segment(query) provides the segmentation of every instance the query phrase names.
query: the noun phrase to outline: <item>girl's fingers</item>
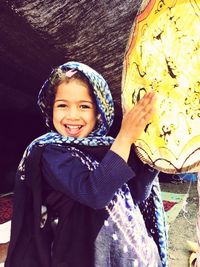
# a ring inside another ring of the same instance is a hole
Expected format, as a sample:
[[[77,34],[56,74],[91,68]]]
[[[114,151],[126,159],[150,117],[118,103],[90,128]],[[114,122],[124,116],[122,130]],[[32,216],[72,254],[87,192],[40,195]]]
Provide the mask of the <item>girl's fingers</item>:
[[[154,103],[155,101],[155,93],[154,93],[150,92],[152,93],[147,93],[130,111],[128,115],[131,124],[132,122],[134,125],[138,125],[142,127],[146,125],[149,121],[155,111]]]
[[[155,100],[155,92],[151,91],[153,92],[150,92],[144,95],[144,97],[139,100],[138,105],[141,105],[145,107],[154,102]]]
[[[150,118],[151,118],[153,113],[154,113],[154,109],[155,93],[150,92],[145,95],[134,107],[129,110],[126,107],[124,110],[125,112],[123,117],[122,126],[120,131],[122,135],[126,137],[126,140],[130,140],[131,143],[134,143],[138,138],[149,122]]]
[[[131,110],[130,112],[132,113],[131,115],[135,117],[140,117],[147,113],[152,112],[153,109],[154,111],[155,94],[156,93],[147,93]]]
[[[125,115],[131,110],[128,106],[124,106],[123,109],[123,114]]]

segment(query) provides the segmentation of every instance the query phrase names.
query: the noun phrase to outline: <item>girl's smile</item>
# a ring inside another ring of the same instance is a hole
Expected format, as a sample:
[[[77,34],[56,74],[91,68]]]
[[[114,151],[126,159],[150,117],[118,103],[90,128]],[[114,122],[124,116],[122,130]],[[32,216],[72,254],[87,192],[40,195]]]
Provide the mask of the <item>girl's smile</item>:
[[[57,88],[53,109],[53,123],[55,128],[61,135],[66,136],[78,138],[79,137],[87,137],[91,133],[94,128],[96,124],[96,106],[90,94],[88,86],[83,82],[77,79],[73,79],[67,83],[65,82],[61,83]]]

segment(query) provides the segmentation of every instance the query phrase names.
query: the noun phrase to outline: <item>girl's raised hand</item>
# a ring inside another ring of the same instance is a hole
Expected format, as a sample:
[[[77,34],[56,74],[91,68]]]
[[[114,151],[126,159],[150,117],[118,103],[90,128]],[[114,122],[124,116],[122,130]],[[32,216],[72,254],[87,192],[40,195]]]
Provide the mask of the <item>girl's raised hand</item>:
[[[155,92],[151,91],[153,92],[146,93],[143,98],[141,98],[139,102],[132,108],[128,111],[126,109],[123,117],[122,124],[120,131],[120,135],[121,133],[132,145],[138,139],[142,132],[145,128],[153,114],[155,110]]]
[[[155,110],[155,92],[151,91],[153,92],[146,93],[142,99],[132,108],[129,111],[125,110],[120,130],[117,136],[115,141],[112,146],[111,149],[112,150],[118,154],[127,161],[130,152],[130,148],[133,143],[137,140],[145,128],[153,114]]]

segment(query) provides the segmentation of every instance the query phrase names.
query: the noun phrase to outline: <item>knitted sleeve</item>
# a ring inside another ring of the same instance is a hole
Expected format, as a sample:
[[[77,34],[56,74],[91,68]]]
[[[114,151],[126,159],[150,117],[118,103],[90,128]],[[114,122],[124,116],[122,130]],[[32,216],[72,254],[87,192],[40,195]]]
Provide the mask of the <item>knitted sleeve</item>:
[[[109,150],[105,155],[97,168],[91,171],[79,158],[75,157],[66,149],[62,147],[50,145],[45,148],[42,157],[42,170],[44,178],[52,188],[65,194],[72,199],[93,208],[98,209],[104,208],[110,201],[113,197],[116,190],[129,180],[135,176],[134,172],[120,156]]]

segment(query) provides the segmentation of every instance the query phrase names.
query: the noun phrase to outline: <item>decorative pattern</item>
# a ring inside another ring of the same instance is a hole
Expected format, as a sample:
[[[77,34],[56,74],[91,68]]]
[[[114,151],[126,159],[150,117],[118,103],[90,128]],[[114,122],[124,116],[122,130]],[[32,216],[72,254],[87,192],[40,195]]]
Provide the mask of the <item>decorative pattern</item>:
[[[11,220],[13,204],[12,202],[13,200],[13,194],[8,194],[10,195],[2,196],[0,198],[0,224],[6,223],[7,222]]]
[[[167,225],[166,224],[164,208],[162,204],[161,192],[160,187],[158,181],[155,181],[154,185],[153,185],[151,194],[150,195],[147,200],[143,201],[139,206],[144,218],[146,226],[149,230],[154,239],[159,245],[159,251],[161,258],[163,266],[167,266],[167,253],[166,255],[167,247],[167,241],[168,237],[166,232],[162,232],[161,229],[167,229]]]
[[[137,16],[132,30],[124,61],[122,89],[122,97],[123,105],[130,107],[136,104],[139,99],[148,91],[153,90],[157,92],[156,112],[147,126],[139,139],[136,143],[136,149],[139,157],[146,163],[164,172],[169,173],[196,172],[200,165],[200,36],[199,32],[200,18],[200,0],[168,0],[164,1],[156,0],[144,1],[148,2],[144,8]]]
[[[147,229],[151,230],[144,225],[144,219],[139,209],[138,205],[134,204],[128,187],[125,183],[116,193],[115,196],[111,202],[106,208],[111,218],[116,224],[119,229],[123,235],[124,241],[124,253],[128,252],[128,250],[132,250],[135,252],[138,266],[157,266],[157,259],[153,253],[155,244],[148,234]],[[166,262],[166,255],[165,253],[163,258],[163,262]],[[156,219],[154,222],[154,227],[160,227],[156,226]],[[123,205],[125,201],[126,205]],[[117,236],[114,237],[117,239]]]
[[[45,82],[40,91],[38,99],[38,104],[45,118],[46,124],[49,128],[50,125],[51,117],[52,102],[50,106],[47,106],[45,99],[48,98],[48,92],[57,84],[62,80],[63,74],[65,75],[70,70],[78,70],[84,74],[89,80],[94,90],[93,91],[96,98],[97,103],[101,118],[99,122],[98,127],[95,131],[90,134],[96,136],[104,136],[108,131],[113,122],[114,116],[114,106],[111,93],[109,89],[108,85],[104,78],[98,73],[94,70],[88,66],[82,63],[76,62],[69,62],[64,64],[53,70],[49,77]]]

